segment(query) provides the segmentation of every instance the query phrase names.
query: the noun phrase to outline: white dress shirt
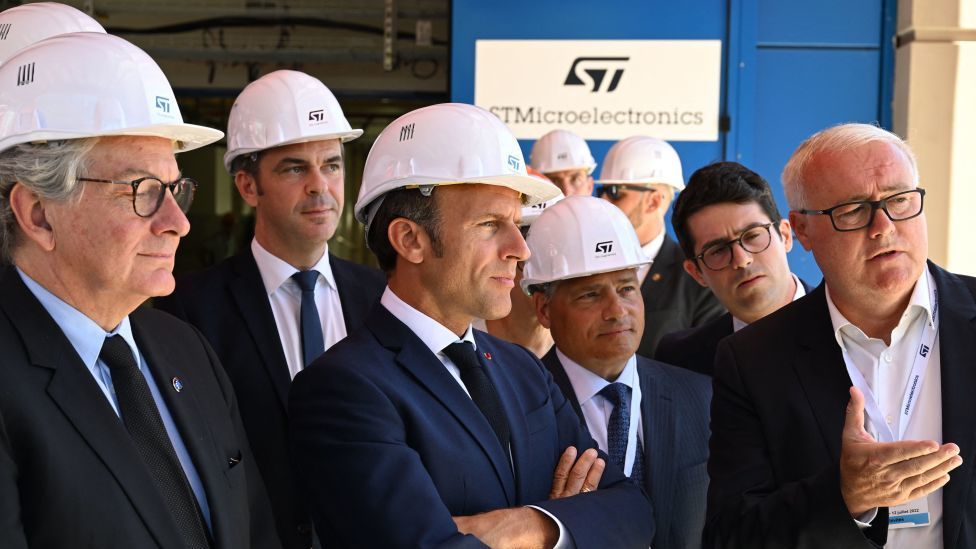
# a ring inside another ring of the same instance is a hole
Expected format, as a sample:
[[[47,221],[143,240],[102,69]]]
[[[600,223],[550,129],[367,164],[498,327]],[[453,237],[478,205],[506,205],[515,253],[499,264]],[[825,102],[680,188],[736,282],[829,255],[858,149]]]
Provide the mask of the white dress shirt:
[[[296,281],[291,278],[299,270],[269,252],[253,238],[251,249],[267,293],[291,378],[295,377],[304,367],[301,333],[301,290]],[[328,349],[347,335],[345,324],[336,282],[329,261],[328,248],[312,268],[320,273],[315,286],[315,301],[323,332],[324,349]]]
[[[804,287],[796,275],[791,273],[795,284],[795,292],[792,301],[795,301],[806,295]],[[733,316],[732,318],[733,324],[733,331],[736,332],[748,325],[748,323]]]
[[[461,338],[450,330],[435,320],[405,302],[387,286],[379,302],[394,316],[408,327],[431,351],[441,362],[469,397],[470,395],[461,378],[459,369],[447,355],[442,352],[448,345],[461,341],[468,341],[477,349],[472,328],[470,324]],[[559,538],[554,549],[573,549],[575,545],[564,526],[557,518],[544,509],[530,505],[528,507],[535,509],[550,517],[557,525],[559,530]],[[509,448],[509,458],[511,464],[511,454]]]
[[[875,395],[878,406],[892,430],[897,436],[899,411],[925,324],[934,325],[931,291],[934,282],[927,268],[916,283],[908,305],[891,335],[891,344],[886,346],[883,340],[869,337],[846,319],[834,305],[827,286],[827,303],[837,342],[848,354],[853,363]],[[904,435],[905,440],[933,440],[942,445],[942,421],[940,347],[937,334],[930,352],[929,361],[916,406]],[[942,488],[927,496],[930,525],[915,528],[889,529],[886,548],[897,549],[943,547]],[[866,417],[864,426],[868,432],[877,439],[878,431]],[[865,517],[860,517],[859,526],[866,527],[874,519],[875,513],[870,513]]]
[[[568,377],[581,408],[590,434],[603,452],[608,452],[608,424],[615,405],[599,392],[612,383],[571,360],[557,348],[556,354]],[[641,414],[641,392],[637,369],[636,355],[632,355],[616,381],[631,388],[631,403],[629,432],[624,467],[624,473],[630,476],[635,459],[637,446],[640,442],[640,436],[642,423]]]
[[[665,235],[665,231],[662,229],[661,233],[656,237],[642,246],[642,250],[647,258],[653,262],[663,246]],[[644,280],[649,272],[652,262],[638,267],[638,275],[639,283],[643,284]]]

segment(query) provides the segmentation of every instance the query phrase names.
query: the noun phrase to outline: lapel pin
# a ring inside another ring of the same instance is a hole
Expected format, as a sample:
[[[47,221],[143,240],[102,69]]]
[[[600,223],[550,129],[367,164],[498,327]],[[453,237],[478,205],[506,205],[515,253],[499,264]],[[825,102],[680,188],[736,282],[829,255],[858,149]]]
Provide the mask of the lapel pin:
[[[654,273],[651,278],[652,278],[652,281],[656,282],[661,280],[662,276],[660,273]]]
[[[487,360],[491,360],[492,358],[492,357],[491,353],[487,352],[484,352],[483,355]]]
[[[177,377],[173,377],[172,380],[172,385],[176,392],[181,392],[183,388],[183,384],[181,380]]]

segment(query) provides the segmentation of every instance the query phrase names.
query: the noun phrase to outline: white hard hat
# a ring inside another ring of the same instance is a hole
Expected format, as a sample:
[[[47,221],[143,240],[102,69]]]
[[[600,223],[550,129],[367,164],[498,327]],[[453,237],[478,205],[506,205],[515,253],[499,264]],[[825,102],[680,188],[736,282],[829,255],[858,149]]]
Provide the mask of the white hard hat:
[[[352,129],[333,93],[319,80],[302,72],[290,70],[278,70],[262,77],[249,84],[235,100],[229,116],[227,138],[227,151],[224,157],[224,165],[230,172],[232,162],[237,156],[285,145],[330,139],[339,139],[344,143],[362,135],[362,129]]]
[[[121,38],[107,34],[91,33],[72,33],[49,38],[21,50],[0,66],[0,149],[0,151],[25,143],[104,136],[156,136],[171,139],[177,152],[198,148],[220,139],[223,134],[219,130],[184,123],[175,96],[163,72],[145,52]]]
[[[540,138],[534,143],[530,155],[531,166],[544,174],[568,170],[585,168],[590,175],[597,165],[585,140],[574,133],[564,130],[552,130]]]
[[[605,185],[620,184],[667,184],[680,191],[685,188],[680,158],[672,146],[663,140],[646,136],[634,136],[615,143],[605,156],[599,179],[596,183]]]
[[[570,196],[544,211],[533,224],[526,240],[531,253],[524,266],[521,288],[528,294],[531,286],[562,280],[633,268],[652,263],[643,251],[636,233],[629,219],[619,208],[604,200],[590,196]]]
[[[552,182],[528,175],[519,145],[509,129],[494,115],[480,107],[458,103],[444,103],[417,109],[402,116],[386,127],[375,140],[366,160],[362,183],[355,207],[355,217],[366,225],[380,203],[376,200],[395,189],[455,184],[476,183],[508,187],[526,196],[525,205],[537,204],[556,197],[560,191]]]
[[[104,28],[90,16],[71,6],[53,2],[40,2],[12,7],[0,13],[0,64],[23,48],[52,36],[77,32],[90,32],[105,33]]]
[[[526,227],[531,226],[534,221],[548,208],[554,205],[565,198],[565,196],[561,191],[557,196],[545,202],[536,204],[523,206],[521,212],[521,218],[520,227]]]

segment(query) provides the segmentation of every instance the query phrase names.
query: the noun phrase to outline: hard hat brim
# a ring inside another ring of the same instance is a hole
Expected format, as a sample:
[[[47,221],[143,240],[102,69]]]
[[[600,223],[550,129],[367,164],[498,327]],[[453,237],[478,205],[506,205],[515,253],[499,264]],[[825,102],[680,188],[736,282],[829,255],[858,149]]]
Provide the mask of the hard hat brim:
[[[158,124],[136,128],[125,128],[113,131],[103,131],[87,132],[48,130],[34,131],[9,137],[0,141],[0,151],[25,143],[30,143],[99,137],[120,136],[141,136],[166,138],[173,141],[175,152],[183,152],[196,149],[213,143],[222,138],[224,134],[219,130],[191,124]]]
[[[384,190],[365,196],[355,206],[355,217],[362,223],[366,223],[366,213],[370,204],[381,196],[392,190],[428,186],[439,186],[463,184],[481,184],[501,186],[517,191],[526,197],[523,205],[528,206],[543,203],[555,198],[561,194],[560,189],[550,182],[536,177],[527,175],[510,174],[495,176],[485,176],[461,180],[411,176],[403,178],[399,181],[393,180],[384,185]]]
[[[560,278],[554,278],[545,280],[541,279],[533,279],[523,278],[520,282],[520,286],[525,295],[532,296],[528,289],[532,286],[564,281],[595,275],[631,269],[635,269],[645,265],[649,265],[653,263],[653,259],[645,258],[647,259],[626,266],[622,266],[604,269],[598,269]]]
[[[684,184],[678,185],[672,182],[665,181],[658,179],[635,179],[631,180],[611,179],[603,179],[595,180],[593,184],[600,185],[648,185],[655,184],[668,185],[679,191],[684,190],[685,186]]]
[[[310,136],[304,136],[274,144],[273,146],[262,148],[244,148],[233,150],[228,150],[224,156],[224,165],[228,172],[234,175],[231,171],[231,165],[236,157],[279,147],[302,143],[339,139],[343,143],[351,141],[363,135],[363,129],[351,129],[353,130]]]

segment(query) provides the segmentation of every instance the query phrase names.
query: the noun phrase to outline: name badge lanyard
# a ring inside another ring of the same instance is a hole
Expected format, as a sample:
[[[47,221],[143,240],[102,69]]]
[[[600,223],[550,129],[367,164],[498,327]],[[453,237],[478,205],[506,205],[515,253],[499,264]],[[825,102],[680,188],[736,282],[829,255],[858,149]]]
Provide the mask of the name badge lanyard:
[[[904,435],[917,404],[938,330],[938,293],[934,283],[930,280],[933,323],[929,325],[928,321],[924,323],[919,345],[914,356],[913,364],[900,408],[898,427],[898,437],[896,438],[880,409],[874,394],[860,370],[856,368],[846,348],[842,345],[842,353],[846,367],[853,383],[865,396],[865,411],[871,424],[875,427],[882,442],[892,442],[903,439]]]

